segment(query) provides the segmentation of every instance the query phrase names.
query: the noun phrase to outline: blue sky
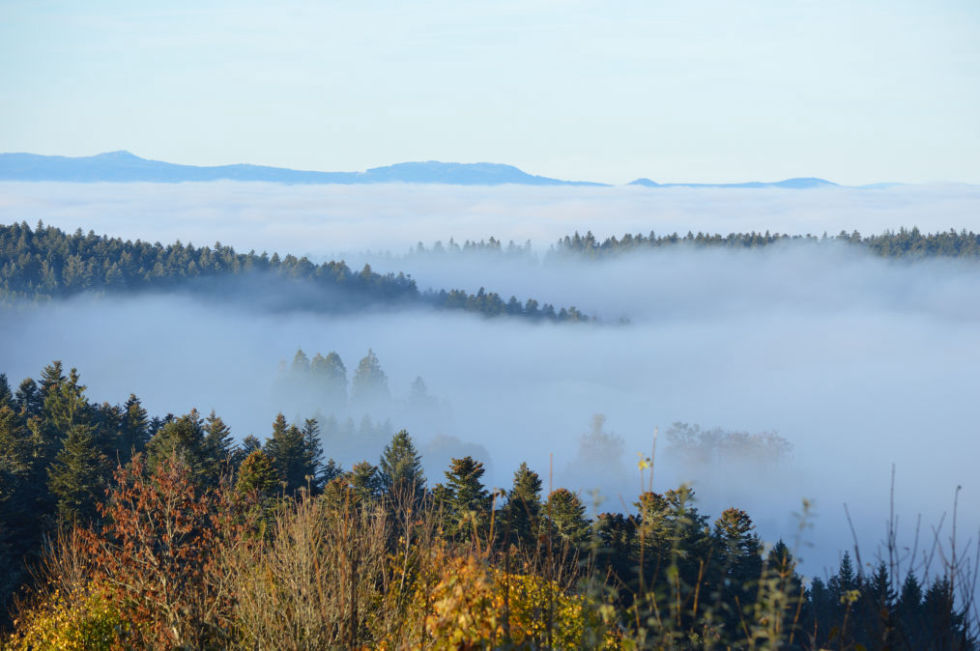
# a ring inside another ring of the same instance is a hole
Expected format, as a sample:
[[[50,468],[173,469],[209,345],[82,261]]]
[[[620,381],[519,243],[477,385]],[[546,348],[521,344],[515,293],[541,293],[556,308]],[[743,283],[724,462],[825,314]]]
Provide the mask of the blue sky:
[[[79,155],[125,148],[146,157],[195,164],[250,162],[320,170],[355,170],[407,160],[504,161],[541,175],[622,183],[642,175],[660,181],[732,181],[814,175],[845,183],[962,181],[980,184],[980,4],[973,0],[891,1],[580,1],[538,0],[385,2],[380,0],[317,2],[53,2],[0,0],[0,150]]]

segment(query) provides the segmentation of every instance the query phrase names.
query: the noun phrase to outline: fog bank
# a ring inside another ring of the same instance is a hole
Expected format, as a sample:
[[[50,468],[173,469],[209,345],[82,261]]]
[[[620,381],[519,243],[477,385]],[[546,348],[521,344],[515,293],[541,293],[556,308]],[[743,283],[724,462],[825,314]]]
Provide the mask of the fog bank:
[[[630,318],[630,324],[549,324],[428,311],[409,311],[332,316],[302,312],[272,313],[240,303],[215,304],[172,296],[118,299],[90,297],[0,311],[0,369],[16,382],[56,358],[80,369],[92,399],[119,402],[135,391],[153,415],[215,409],[240,437],[253,432],[264,439],[279,408],[272,390],[278,364],[301,347],[308,353],[338,351],[350,372],[370,347],[378,354],[396,401],[405,398],[416,375],[424,378],[430,393],[448,407],[438,419],[391,423],[396,428],[407,425],[423,450],[441,435],[436,449],[445,451],[447,436],[487,450],[488,484],[507,487],[518,464],[525,460],[544,477],[583,492],[600,489],[604,508],[624,509],[639,490],[638,454],[649,456],[655,426],[664,432],[676,421],[751,433],[776,432],[793,446],[786,460],[760,463],[724,458],[693,464],[670,452],[661,437],[657,456],[655,490],[692,480],[703,508],[714,516],[731,504],[749,510],[766,540],[793,536],[802,497],[814,500],[816,520],[807,538],[817,546],[802,551],[811,573],[832,562],[850,542],[841,504],[848,501],[869,560],[884,531],[891,463],[898,467],[897,506],[903,522],[910,525],[918,512],[933,524],[951,507],[954,488],[962,483],[961,530],[975,532],[980,505],[975,466],[980,446],[976,432],[975,397],[980,391],[980,266],[962,261],[894,263],[842,247],[779,246],[760,251],[677,251],[629,256],[605,262],[503,267],[480,256],[420,266],[420,276],[438,285],[455,278],[466,284],[487,277],[486,284]],[[623,439],[619,458],[576,460],[580,437],[589,431],[594,414],[606,415],[605,430]],[[441,480],[441,467],[426,463],[431,483]],[[374,461],[380,452],[374,443],[361,453]]]
[[[258,183],[108,184],[2,182],[0,186],[0,223],[42,221],[69,231],[79,228],[126,238],[165,242],[180,241],[203,245],[219,241],[240,248],[326,256],[369,249],[401,253],[418,242],[480,240],[490,236],[545,247],[572,231],[591,231],[600,237],[630,233],[706,231],[726,234],[735,231],[775,231],[799,234],[860,230],[863,234],[915,226],[926,232],[952,228],[980,230],[980,187],[963,185],[931,186],[895,186],[877,189],[829,188],[806,190],[764,189],[606,187],[602,188],[500,186],[494,187],[394,184],[363,186],[292,186]]]

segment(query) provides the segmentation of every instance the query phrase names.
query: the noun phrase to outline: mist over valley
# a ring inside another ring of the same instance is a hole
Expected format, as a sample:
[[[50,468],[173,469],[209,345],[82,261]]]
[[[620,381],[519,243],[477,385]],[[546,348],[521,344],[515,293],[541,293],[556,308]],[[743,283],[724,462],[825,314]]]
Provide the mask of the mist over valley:
[[[488,485],[506,487],[521,461],[601,510],[630,505],[642,488],[638,460],[650,456],[655,428],[661,431],[654,465],[656,490],[691,481],[701,508],[715,513],[736,504],[752,514],[765,541],[793,538],[802,498],[812,499],[816,519],[804,538],[814,545],[799,553],[811,573],[836,564],[839,552],[851,544],[841,504],[847,501],[862,543],[872,548],[884,535],[880,514],[887,505],[891,463],[898,468],[896,503],[906,523],[920,513],[932,523],[950,508],[954,488],[961,484],[960,518],[973,518],[979,504],[971,483],[978,446],[971,402],[978,389],[980,264],[969,258],[885,258],[845,242],[787,240],[759,248],[676,246],[597,258],[557,252],[554,243],[591,219],[597,233],[669,233],[678,223],[705,224],[737,231],[765,221],[793,234],[811,232],[819,214],[828,231],[902,225],[972,228],[980,198],[972,189],[892,188],[868,197],[835,188],[785,193],[769,190],[674,190],[655,204],[624,189],[600,196],[577,188],[530,196],[515,188],[461,192],[458,188],[379,186],[376,193],[309,195],[307,189],[225,184],[144,188],[135,194],[120,186],[9,185],[3,212],[7,219],[31,206],[31,218],[67,228],[84,220],[110,235],[157,240],[183,227],[198,244],[211,241],[286,253],[301,252],[323,262],[343,257],[355,272],[365,263],[379,275],[405,273],[421,290],[460,289],[576,307],[595,323],[556,323],[442,310],[414,304],[307,310],[306,305],[336,305],[314,287],[242,276],[216,282],[206,291],[100,292],[41,302],[6,301],[0,321],[0,358],[12,384],[36,373],[54,358],[79,369],[93,399],[119,402],[133,391],[153,415],[216,411],[237,437],[266,435],[277,411],[294,420],[335,416],[340,430],[350,417],[356,437],[324,450],[345,466],[380,454],[384,434],[356,442],[364,414],[384,432],[407,428],[419,444],[429,480],[437,482],[447,459],[469,449],[486,464]],[[309,356],[337,351],[350,374],[369,349],[377,353],[392,399],[368,410],[285,397],[276,380],[300,347]],[[694,455],[668,443],[675,422],[745,437],[772,433],[787,445],[779,455],[740,456],[715,441]],[[449,250],[449,235],[473,236],[476,228],[518,248]],[[583,443],[597,414],[605,417],[608,460]],[[412,383],[421,376],[432,403],[425,410],[411,408]],[[257,201],[246,213],[240,192]]]

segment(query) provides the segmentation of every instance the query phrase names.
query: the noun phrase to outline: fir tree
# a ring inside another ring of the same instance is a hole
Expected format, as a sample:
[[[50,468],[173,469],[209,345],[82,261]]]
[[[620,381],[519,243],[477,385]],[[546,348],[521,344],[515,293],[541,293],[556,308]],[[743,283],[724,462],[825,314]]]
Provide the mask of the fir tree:
[[[576,494],[564,488],[559,488],[552,492],[544,506],[544,510],[553,534],[567,543],[576,544],[584,542],[588,535],[589,529],[589,523],[585,515],[586,508]]]
[[[148,425],[149,421],[147,412],[143,407],[140,401],[135,395],[131,394],[124,406],[124,413],[119,445],[119,451],[123,462],[128,461],[133,454],[144,450],[149,439]]]
[[[468,456],[461,458],[453,458],[450,463],[450,469],[445,472],[446,482],[436,497],[440,500],[445,511],[447,533],[452,536],[464,536],[474,531],[480,532],[484,529],[488,519],[490,507],[490,496],[480,480],[485,472],[483,464]]]
[[[391,499],[400,504],[407,504],[421,500],[425,492],[425,479],[421,464],[421,457],[418,453],[407,431],[403,429],[394,435],[390,443],[385,448],[380,461],[380,475],[383,492]]]
[[[204,461],[208,478],[214,483],[220,482],[221,477],[229,473],[231,469],[232,459],[233,439],[229,427],[212,411],[206,419],[203,426],[204,438],[202,442]]]
[[[355,372],[351,384],[351,402],[357,406],[363,408],[374,406],[378,402],[386,400],[390,397],[388,389],[387,378],[382,369],[379,361],[373,350],[369,349],[368,354],[361,359]]]
[[[75,424],[69,430],[62,447],[49,471],[49,490],[56,500],[58,515],[63,522],[87,521],[96,518],[96,507],[104,495],[111,466],[108,458],[98,449],[92,426],[85,424]]]
[[[285,483],[285,491],[290,494],[303,487],[312,479],[313,474],[303,433],[299,428],[288,423],[281,412],[274,421],[272,436],[265,441],[264,452],[269,456],[274,467],[279,475]]]
[[[324,452],[321,442],[321,434],[318,421],[313,418],[305,419],[301,432],[303,437],[305,461],[305,472],[311,491],[318,494],[324,486],[322,473]]]
[[[370,502],[380,496],[382,489],[382,481],[377,467],[366,461],[362,461],[353,465],[348,477],[351,486],[361,501],[365,503]]]
[[[514,475],[513,485],[508,495],[508,501],[503,510],[505,521],[510,529],[512,538],[516,542],[527,545],[535,543],[540,524],[542,482],[538,474],[531,470],[526,463],[522,463]]]
[[[347,404],[347,379],[346,368],[340,356],[336,352],[332,351],[325,357],[316,354],[311,364],[311,373],[320,396],[320,400],[329,410],[340,410]]]
[[[280,487],[280,478],[267,455],[260,450],[253,450],[244,460],[239,468],[238,477],[235,487],[238,492],[245,495],[254,495],[262,499],[274,496]]]

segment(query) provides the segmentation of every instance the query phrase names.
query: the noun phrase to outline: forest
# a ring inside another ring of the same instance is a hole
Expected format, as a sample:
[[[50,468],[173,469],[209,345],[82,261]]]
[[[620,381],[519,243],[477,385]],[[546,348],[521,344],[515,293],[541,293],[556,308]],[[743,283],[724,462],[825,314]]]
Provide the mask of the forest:
[[[545,256],[559,258],[571,254],[587,258],[602,258],[614,255],[676,247],[755,249],[778,244],[793,243],[821,244],[836,243],[854,246],[884,258],[924,258],[933,257],[980,258],[980,234],[965,230],[930,233],[923,233],[916,227],[909,229],[904,228],[875,235],[863,235],[857,231],[842,231],[835,236],[806,234],[794,235],[769,231],[721,234],[689,231],[683,235],[675,233],[660,235],[653,231],[645,235],[627,233],[618,238],[613,236],[600,240],[590,230],[583,235],[578,232],[560,239],[550,247]],[[439,241],[429,247],[420,243],[411,251],[416,254],[436,254],[481,252],[502,253],[512,256],[524,256],[533,255],[531,243],[518,244],[511,240],[505,245],[496,237],[478,241],[466,240],[460,244],[451,239],[445,244]]]
[[[749,514],[735,505],[714,516],[700,512],[693,490],[685,484],[659,493],[652,490],[652,459],[641,459],[636,472],[648,472],[651,484],[623,512],[590,512],[588,501],[520,464],[508,489],[495,489],[483,483],[484,463],[470,455],[452,459],[440,478],[426,478],[412,435],[400,429],[370,458],[344,468],[333,460],[315,418],[290,423],[282,413],[272,418],[264,440],[248,435],[238,443],[218,414],[150,415],[135,394],[120,404],[90,402],[79,372],[56,361],[14,387],[0,374],[0,567],[4,646],[11,649],[212,648],[835,648],[974,649],[978,647],[969,562],[944,554],[938,535],[926,564],[888,556],[867,565],[845,553],[832,577],[807,579],[797,570],[797,540],[764,545]],[[674,438],[703,446],[719,433],[679,426]],[[773,447],[771,438],[739,443]]]
[[[178,242],[167,246],[82,233],[80,229],[71,235],[40,223],[34,229],[23,223],[0,227],[0,299],[26,298],[36,300],[69,297],[83,292],[116,293],[175,290],[186,291],[212,299],[256,301],[256,287],[264,285],[271,309],[302,309],[331,313],[360,309],[423,306],[479,313],[486,316],[512,316],[551,321],[579,321],[591,319],[573,307],[558,307],[532,299],[522,302],[513,296],[505,302],[499,294],[481,288],[471,295],[461,289],[420,291],[413,280],[403,273],[379,275],[367,264],[357,273],[340,260],[316,264],[304,257],[235,252],[233,248],[216,243],[213,247],[196,247]]]

